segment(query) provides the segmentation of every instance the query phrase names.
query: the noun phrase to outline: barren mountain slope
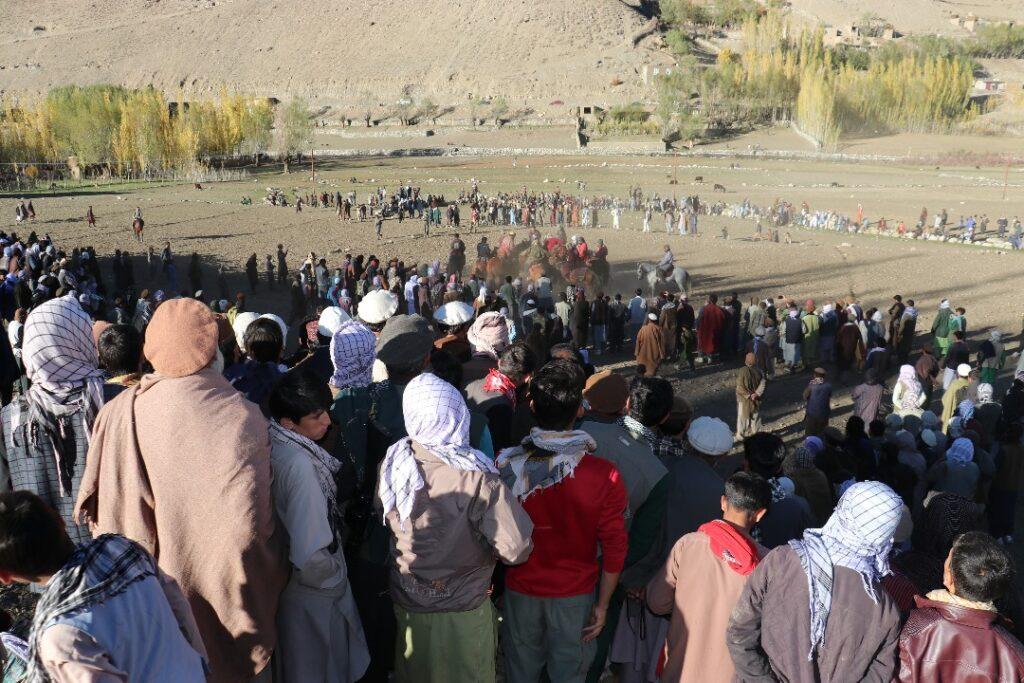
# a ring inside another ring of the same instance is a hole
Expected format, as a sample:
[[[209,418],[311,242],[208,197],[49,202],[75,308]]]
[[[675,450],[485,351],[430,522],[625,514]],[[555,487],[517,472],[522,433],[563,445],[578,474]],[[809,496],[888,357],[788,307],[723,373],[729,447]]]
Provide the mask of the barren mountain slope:
[[[113,82],[136,86],[152,83],[172,94],[182,87],[187,95],[217,92],[222,85],[269,96],[301,95],[318,104],[349,104],[368,99],[390,103],[400,96],[403,87],[410,83],[442,104],[458,104],[473,96],[504,97],[511,106],[548,106],[553,99],[569,104],[627,102],[641,93],[640,72],[645,53],[632,47],[631,38],[644,24],[644,18],[618,0],[308,0],[5,0],[0,27],[0,91],[40,91],[56,85]]]

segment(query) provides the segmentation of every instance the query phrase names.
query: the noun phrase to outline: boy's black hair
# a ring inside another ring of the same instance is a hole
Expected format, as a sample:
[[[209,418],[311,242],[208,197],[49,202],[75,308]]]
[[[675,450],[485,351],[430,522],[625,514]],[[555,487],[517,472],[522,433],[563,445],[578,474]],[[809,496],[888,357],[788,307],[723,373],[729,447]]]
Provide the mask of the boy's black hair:
[[[536,355],[530,347],[524,342],[515,342],[501,352],[497,365],[499,371],[514,382],[519,383],[537,369],[537,362]]]
[[[767,481],[760,475],[750,472],[739,471],[730,476],[725,483],[725,497],[728,504],[733,508],[751,514],[763,509],[767,509],[771,501],[771,489]]]
[[[464,374],[462,365],[456,357],[451,353],[442,349],[436,349],[431,352],[430,370],[433,374],[444,380],[458,389],[462,384]]]
[[[956,595],[972,601],[981,602],[990,602],[1003,597],[1013,587],[1015,572],[1013,562],[1008,553],[988,534],[978,531],[963,533],[954,541],[950,565]]]
[[[0,571],[27,578],[38,578],[52,575],[62,568],[76,548],[67,533],[62,518],[38,496],[28,491],[15,491],[0,494]]]
[[[243,336],[243,340],[247,356],[258,362],[275,362],[279,360],[284,346],[284,341],[280,327],[275,321],[267,318],[260,318],[250,323]]]
[[[766,432],[759,432],[744,439],[744,454],[749,470],[765,478],[772,478],[778,474],[785,456],[785,445],[781,438],[774,434]]]
[[[661,423],[671,410],[673,405],[673,393],[671,385],[667,380],[659,377],[635,377],[632,381],[630,388],[629,415],[645,426],[652,428]]]
[[[277,382],[268,397],[268,408],[272,418],[279,420],[286,418],[296,423],[305,417],[330,409],[332,398],[330,390],[310,369],[301,367],[285,373]]]
[[[142,354],[142,338],[140,333],[133,325],[125,324],[118,324],[109,327],[103,331],[99,337],[97,345],[100,365],[110,376],[119,376],[139,371]]]
[[[563,430],[571,427],[582,403],[585,378],[583,371],[577,364],[566,360],[556,359],[546,364],[533,375],[530,384],[530,394],[534,416],[539,426],[543,429]]]

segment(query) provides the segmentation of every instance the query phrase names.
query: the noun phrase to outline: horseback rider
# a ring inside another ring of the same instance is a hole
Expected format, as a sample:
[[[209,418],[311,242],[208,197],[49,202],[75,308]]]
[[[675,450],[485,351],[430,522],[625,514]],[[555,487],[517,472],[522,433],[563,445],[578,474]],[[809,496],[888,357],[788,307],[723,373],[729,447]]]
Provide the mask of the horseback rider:
[[[477,258],[480,259],[485,259],[489,258],[491,254],[491,250],[486,236],[483,236],[476,246]]]
[[[142,214],[140,207],[137,206],[134,213],[133,217],[133,221],[139,221],[140,223],[143,221]]]
[[[656,266],[660,276],[667,279],[673,270],[674,256],[669,245],[665,244],[664,247],[664,253]]]

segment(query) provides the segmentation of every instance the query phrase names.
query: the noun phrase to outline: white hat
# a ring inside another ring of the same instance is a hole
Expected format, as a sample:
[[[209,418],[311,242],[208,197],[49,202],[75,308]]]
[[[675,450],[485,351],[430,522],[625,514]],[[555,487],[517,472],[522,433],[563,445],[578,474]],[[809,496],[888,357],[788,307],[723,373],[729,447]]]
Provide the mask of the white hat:
[[[244,335],[249,325],[254,321],[259,318],[259,314],[252,312],[244,312],[237,315],[232,326],[236,338],[236,342],[240,350],[245,351],[244,340]]]
[[[934,431],[930,429],[926,429],[921,432],[921,439],[928,447],[933,448],[937,445],[937,437]]]
[[[436,321],[444,325],[455,326],[464,324],[471,321],[474,316],[474,308],[465,302],[458,301],[454,301],[443,305],[436,311],[433,316]]]
[[[702,454],[717,456],[727,453],[733,446],[733,435],[731,430],[725,422],[717,418],[703,416],[694,420],[689,427],[687,435],[690,445]]]
[[[319,318],[318,323],[318,334],[328,338],[333,337],[334,334],[343,323],[348,321],[352,318],[348,313],[339,307],[335,306],[331,306],[324,309]]]
[[[357,312],[360,319],[369,324],[375,324],[382,323],[397,313],[399,303],[396,296],[386,290],[376,290],[367,294],[359,303]]]
[[[274,321],[280,327],[282,335],[282,339],[286,344],[288,335],[288,326],[283,319],[275,314],[268,314],[270,313],[259,316],[260,319],[268,319]]]
[[[649,312],[648,317],[651,321],[658,321],[658,316],[654,313],[650,313]]]
[[[962,363],[957,366],[957,374],[961,377],[965,378],[969,376],[971,371],[970,364]]]
[[[902,416],[895,413],[891,413],[886,416],[884,420],[886,427],[894,430],[898,430],[902,427],[903,421]]]
[[[930,430],[938,426],[939,422],[938,416],[933,412],[929,410],[922,411],[921,417],[922,423],[925,428]]]

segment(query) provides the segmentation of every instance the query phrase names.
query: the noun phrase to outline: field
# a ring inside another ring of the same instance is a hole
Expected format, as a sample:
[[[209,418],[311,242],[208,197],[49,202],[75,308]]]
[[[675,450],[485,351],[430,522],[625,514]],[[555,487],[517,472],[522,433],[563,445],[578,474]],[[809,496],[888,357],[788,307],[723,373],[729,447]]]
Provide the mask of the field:
[[[945,207],[954,221],[962,215],[1024,216],[1024,175],[1017,169],[902,166],[883,164],[737,159],[569,156],[411,159],[333,159],[317,165],[317,189],[357,193],[361,201],[378,186],[394,189],[408,181],[424,192],[454,197],[475,179],[484,194],[522,190],[577,192],[577,181],[585,183],[585,194],[625,196],[630,185],[661,196],[699,194],[704,199],[768,204],[778,198],[853,214],[859,203],[868,217],[914,222],[923,205],[933,214]],[[854,294],[866,305],[887,308],[893,293],[916,299],[923,316],[918,330],[927,329],[938,301],[945,296],[967,308],[972,338],[979,340],[995,327],[1016,339],[1024,310],[1017,301],[1023,255],[965,246],[792,229],[793,244],[752,241],[752,222],[720,217],[702,217],[699,237],[665,236],[663,222],[656,215],[653,234],[640,233],[640,214],[626,211],[621,232],[612,231],[605,211],[602,228],[586,232],[589,241],[606,240],[615,277],[607,291],[629,297],[636,286],[636,261],[656,259],[666,242],[694,278],[694,302],[699,304],[708,293],[738,293],[742,301],[781,294],[821,300]],[[217,297],[214,274],[217,264],[228,269],[231,292],[247,290],[242,273],[245,258],[255,251],[261,261],[281,243],[291,250],[294,265],[309,251],[327,255],[331,266],[347,251],[397,257],[409,262],[444,258],[451,235],[448,229],[423,239],[421,221],[386,222],[383,242],[375,239],[371,222],[342,222],[328,209],[270,207],[261,202],[267,186],[304,192],[312,188],[310,169],[293,166],[290,175],[265,167],[246,181],[208,184],[200,191],[189,185],[102,188],[34,197],[38,217],[32,228],[50,233],[63,246],[91,244],[103,255],[121,249],[137,255],[136,274],[147,285],[143,254],[147,245],[159,250],[167,239],[178,257],[180,279],[185,282],[188,255],[196,251],[203,261],[206,291]],[[679,376],[679,389],[696,401],[699,411],[733,421],[733,366],[715,366]],[[777,427],[789,426],[802,417],[799,401],[805,375],[773,382],[765,402],[765,417]],[[285,313],[287,302],[284,290],[268,292],[263,285],[249,300],[255,311]],[[135,242],[128,227],[135,206],[142,208],[147,224],[145,245]],[[91,204],[98,219],[98,229],[91,233],[82,218]],[[4,201],[3,222],[13,224],[13,198]],[[848,399],[842,395],[835,425],[846,419]],[[711,182],[724,184],[728,192],[711,194]],[[603,359],[627,368],[631,358]],[[243,195],[254,200],[251,206],[239,205]],[[471,249],[479,237],[468,238]]]

